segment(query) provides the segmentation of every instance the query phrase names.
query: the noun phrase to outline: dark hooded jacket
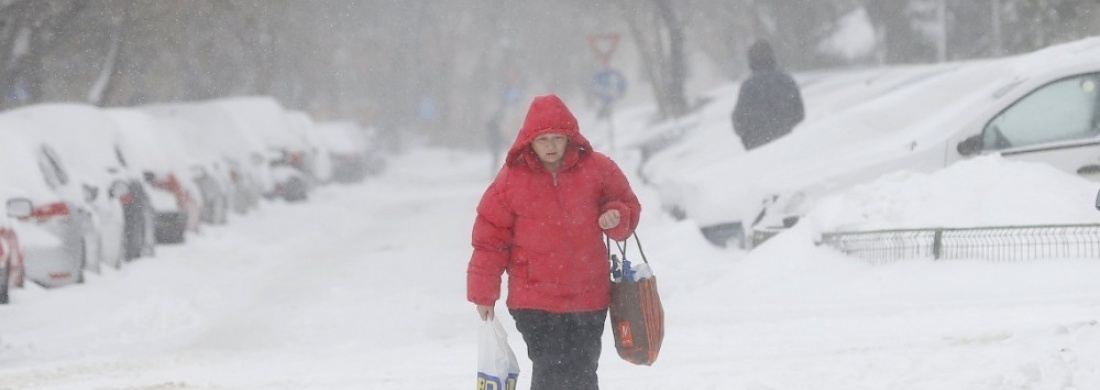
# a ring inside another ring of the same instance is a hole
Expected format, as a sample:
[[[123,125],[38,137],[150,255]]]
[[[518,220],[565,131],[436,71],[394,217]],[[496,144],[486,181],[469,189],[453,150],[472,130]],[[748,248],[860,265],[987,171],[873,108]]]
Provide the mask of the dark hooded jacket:
[[[804,108],[799,88],[791,77],[778,69],[771,47],[765,42],[760,41],[749,48],[749,61],[752,75],[742,84],[737,103],[732,115],[733,126],[736,133],[740,138],[746,150],[751,150],[788,134],[792,128],[804,119]]]
[[[639,221],[640,205],[625,176],[611,159],[595,151],[580,133],[576,120],[562,101],[554,95],[539,96],[533,101],[523,126],[508,154],[503,167],[480,201],[472,235],[473,252],[468,268],[467,299],[475,304],[490,306],[500,298],[501,274],[507,270],[509,278],[507,307],[513,309],[534,309],[560,313],[603,310],[608,307],[610,294],[609,267],[603,233],[616,240],[625,240],[632,234]],[[533,140],[544,133],[559,133],[568,136],[569,142],[556,178],[544,167],[530,145]],[[599,215],[611,209],[619,210],[622,220],[617,227],[603,231],[598,224]]]

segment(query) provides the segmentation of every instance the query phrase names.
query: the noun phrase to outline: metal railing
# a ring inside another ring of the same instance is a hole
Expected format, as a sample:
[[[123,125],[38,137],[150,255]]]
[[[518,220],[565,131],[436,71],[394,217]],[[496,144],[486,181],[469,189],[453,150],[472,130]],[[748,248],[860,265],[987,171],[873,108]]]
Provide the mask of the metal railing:
[[[1023,226],[889,230],[857,232],[837,232],[823,234],[821,244],[830,246],[846,254],[864,259],[877,264],[909,259],[980,259],[1006,261],[1063,258],[1100,258],[1100,225],[1043,225],[1039,226]]]

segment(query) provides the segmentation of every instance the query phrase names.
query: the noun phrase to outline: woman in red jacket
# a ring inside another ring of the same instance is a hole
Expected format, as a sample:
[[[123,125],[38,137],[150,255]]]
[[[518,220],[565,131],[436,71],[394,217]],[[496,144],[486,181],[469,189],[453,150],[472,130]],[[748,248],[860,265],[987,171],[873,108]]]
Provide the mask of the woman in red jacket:
[[[621,242],[632,234],[639,221],[640,205],[624,174],[608,157],[595,151],[580,133],[576,119],[557,96],[547,95],[534,98],[519,135],[508,153],[503,167],[480,201],[473,230],[473,254],[468,267],[468,300],[475,304],[482,320],[493,319],[495,302],[500,298],[501,274],[506,271],[509,277],[507,305],[526,343],[533,364],[532,389],[598,389],[596,370],[601,349],[601,338],[610,298],[609,262],[603,234]]]

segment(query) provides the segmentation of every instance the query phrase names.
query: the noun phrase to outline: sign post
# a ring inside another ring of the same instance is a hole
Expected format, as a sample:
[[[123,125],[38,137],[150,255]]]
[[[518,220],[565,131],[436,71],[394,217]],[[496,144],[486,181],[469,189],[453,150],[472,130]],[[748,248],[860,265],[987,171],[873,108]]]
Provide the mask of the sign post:
[[[617,48],[620,36],[617,32],[605,34],[588,36],[587,39],[590,47],[602,65],[601,69],[594,74],[591,84],[591,93],[601,101],[599,117],[608,120],[608,134],[610,154],[615,155],[615,147],[613,117],[613,104],[624,96],[627,85],[626,80],[623,74],[609,65],[611,57]]]

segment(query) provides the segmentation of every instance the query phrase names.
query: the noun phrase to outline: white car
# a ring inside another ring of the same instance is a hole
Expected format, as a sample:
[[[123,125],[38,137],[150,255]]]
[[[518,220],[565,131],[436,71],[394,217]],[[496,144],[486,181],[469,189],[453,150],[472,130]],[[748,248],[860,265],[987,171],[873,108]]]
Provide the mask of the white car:
[[[92,191],[71,177],[67,165],[56,155],[48,144],[23,137],[11,130],[15,128],[38,129],[36,124],[0,116],[0,167],[0,199],[9,210],[22,210],[14,214],[10,224],[19,237],[23,253],[26,278],[46,287],[53,287],[83,282],[85,268],[97,269],[100,240],[93,214],[89,209],[86,197],[93,197]]]
[[[199,122],[180,114],[183,106],[175,105],[142,107],[142,109],[156,117],[158,137],[163,137],[169,147],[182,149],[187,171],[185,179],[193,183],[201,199],[200,217],[203,222],[210,224],[223,224],[227,221],[233,187],[231,176],[226,163],[207,134],[218,130],[205,127]]]
[[[126,258],[127,232],[133,230],[128,228],[126,206],[139,206],[133,208],[140,212],[149,212],[151,216],[131,219],[131,221],[152,221],[151,211],[134,203],[136,199],[130,188],[133,183],[140,183],[140,175],[123,167],[117,147],[118,137],[116,124],[95,106],[66,103],[50,103],[27,106],[7,111],[2,115],[41,124],[39,129],[17,129],[23,136],[40,141],[51,146],[61,158],[69,164],[72,178],[89,186],[96,195],[91,203],[100,237],[99,259],[109,265],[118,268]],[[148,237],[143,233],[137,233],[138,238]]]
[[[271,183],[271,168],[264,156],[269,152],[264,144],[218,106],[207,102],[172,105],[172,110],[181,118],[196,124],[192,136],[221,158],[227,165],[229,184],[232,188],[230,199],[234,210],[242,214],[248,210],[257,207],[264,192],[264,183]]]
[[[142,177],[149,189],[150,202],[155,214],[155,238],[158,243],[179,243],[185,241],[186,231],[197,231],[201,216],[201,201],[198,188],[189,178],[188,158],[180,146],[181,140],[170,137],[156,117],[143,111],[130,108],[112,108],[104,111],[117,123],[122,141],[119,148],[125,153],[129,167],[142,172]]]
[[[998,153],[1009,158],[1048,163],[1066,171],[1090,176],[1100,171],[1100,129],[1097,125],[1100,109],[1096,91],[1100,69],[1100,38],[1091,38],[1020,56],[956,64],[954,69],[882,96],[836,116],[807,125],[794,134],[711,171],[699,172],[684,180],[695,180],[684,203],[687,215],[696,221],[712,241],[721,245],[724,239],[745,240],[736,233],[781,229],[793,225],[822,195],[899,170],[929,172],[980,153]]]
[[[306,112],[290,110],[287,115],[290,121],[292,132],[307,149],[299,164],[298,168],[307,174],[313,183],[317,184],[326,183],[332,179],[332,162],[329,152],[316,128],[315,122]]]
[[[662,202],[668,209],[679,207],[681,202],[676,183],[684,176],[700,170],[715,169],[746,154],[732,127],[731,112],[736,103],[738,92],[736,84],[717,89],[703,98],[710,103],[688,116],[654,126],[644,127],[639,131],[631,129],[618,135],[624,147],[641,150],[645,161],[640,173],[647,182],[654,184],[662,191]],[[795,74],[806,105],[806,119],[794,130],[795,134],[810,124],[837,115],[868,101],[905,87],[956,69],[957,64],[934,64],[930,65],[912,65],[842,71],[829,71]]]
[[[24,287],[25,277],[25,259],[18,235],[12,227],[13,223],[10,219],[19,218],[29,218],[33,211],[28,202],[22,204],[15,202],[6,204],[6,213],[0,216],[0,305],[10,303],[10,289]],[[0,199],[8,199],[4,194],[10,192],[5,190],[2,183],[0,183]]]
[[[271,183],[265,183],[264,192],[267,197],[280,197],[290,201],[301,201],[308,197],[309,181],[305,173],[293,167],[293,163],[305,155],[307,147],[299,138],[295,136],[285,109],[275,100],[269,97],[249,96],[213,100],[208,103],[219,108],[230,117],[251,137],[260,141],[267,149],[265,155],[271,170]]]
[[[327,152],[332,165],[331,170],[331,177],[332,181],[343,183],[359,182],[368,175],[368,162],[366,154],[367,148],[361,129],[355,124],[351,122],[323,122],[316,124],[314,129]]]

